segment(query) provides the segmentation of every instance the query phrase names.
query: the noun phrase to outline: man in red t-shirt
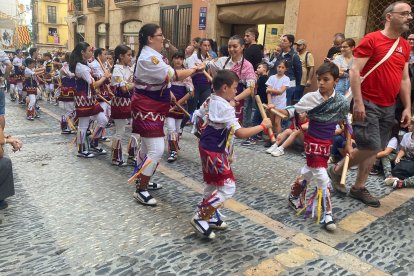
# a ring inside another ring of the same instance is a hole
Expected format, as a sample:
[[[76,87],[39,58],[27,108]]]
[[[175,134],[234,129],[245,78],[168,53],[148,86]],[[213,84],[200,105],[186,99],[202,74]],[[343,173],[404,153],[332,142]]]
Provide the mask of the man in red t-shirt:
[[[354,59],[350,74],[350,80],[354,103],[353,108],[353,128],[357,149],[351,153],[351,160],[349,166],[358,165],[358,172],[355,183],[350,190],[349,195],[360,200],[369,206],[376,207],[380,206],[379,200],[371,195],[364,186],[376,157],[376,153],[386,147],[395,118],[395,104],[398,93],[404,106],[401,121],[401,126],[406,127],[410,121],[411,111],[411,87],[408,70],[410,47],[406,39],[400,38],[397,46],[389,58],[377,68],[361,83],[361,78],[385,56],[402,33],[409,31],[409,23],[413,20],[413,16],[410,5],[403,1],[398,1],[387,7],[384,13],[385,25],[383,30],[367,34],[354,51]],[[331,178],[333,187],[339,192],[346,193],[345,187],[339,184],[343,161],[335,167],[329,168],[328,172]]]

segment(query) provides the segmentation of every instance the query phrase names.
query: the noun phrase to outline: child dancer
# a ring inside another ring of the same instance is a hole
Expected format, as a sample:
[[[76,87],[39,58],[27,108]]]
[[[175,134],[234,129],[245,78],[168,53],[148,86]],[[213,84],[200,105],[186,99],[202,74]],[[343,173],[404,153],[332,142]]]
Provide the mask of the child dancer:
[[[286,106],[286,91],[289,87],[290,79],[285,74],[287,67],[287,61],[283,60],[277,67],[277,74],[270,76],[266,84],[268,86],[266,90],[268,97],[268,107],[273,108],[284,109]],[[278,117],[271,113],[270,116],[271,119],[274,124],[274,132],[276,135],[280,133],[282,129],[281,126],[281,121],[280,117]]]
[[[178,143],[180,135],[179,135],[181,123],[183,119],[184,115],[181,111],[172,109],[172,112],[169,112],[166,117],[166,124],[168,136],[168,145],[169,153],[168,162],[172,162],[176,161],[179,148]],[[180,103],[180,100],[188,93],[192,94],[194,90],[192,79],[188,77],[182,81],[173,81],[171,87],[172,97],[175,97],[175,101]],[[176,52],[172,57],[172,67],[176,70],[184,69],[183,68],[184,57],[185,59],[184,53],[180,52]],[[170,107],[174,108],[174,104]]]
[[[23,65],[23,54],[21,50],[17,48],[15,58],[14,58],[12,63],[14,67],[15,86],[17,87],[18,94],[19,100],[19,104],[25,104],[25,98],[23,94],[23,82],[25,78],[24,75],[25,68]],[[11,91],[13,91],[14,86],[13,88],[11,85]]]
[[[44,72],[42,68],[38,69],[35,69],[36,63],[36,61],[30,58],[26,59],[25,78],[26,78],[24,83],[23,90],[27,93],[29,100],[29,102],[27,108],[27,119],[30,120],[34,120],[34,118],[40,118],[36,111],[35,104],[36,103],[37,87],[38,85],[36,76]]]
[[[131,93],[134,86],[132,77],[133,75],[129,66],[131,62],[132,56],[131,48],[125,45],[119,45],[115,48],[114,53],[115,58],[114,60],[115,64],[112,70],[111,84],[114,89],[114,96],[111,102],[111,114],[112,118],[115,122],[115,134],[112,141],[112,165],[122,166],[128,164],[123,159],[121,138],[122,139],[125,134],[126,120],[131,118]],[[133,160],[135,158],[137,150],[139,136],[134,134],[130,139],[128,151],[129,155],[129,160]]]
[[[413,115],[409,128],[409,132],[404,135],[400,144],[400,149],[395,160],[395,167],[391,170],[392,175],[385,179],[385,181],[388,185],[392,185],[393,189],[398,189],[410,187],[414,187],[414,117]]]
[[[235,113],[235,108],[229,103],[236,95],[239,78],[234,72],[227,70],[219,70],[213,80],[213,86],[215,94],[206,100],[200,109],[194,112],[194,123],[200,136],[199,147],[200,156],[202,163],[203,178],[206,183],[204,190],[204,195],[196,213],[192,219],[191,223],[195,229],[205,236],[211,239],[216,237],[212,229],[223,229],[227,228],[227,224],[221,220],[216,210],[223,204],[225,200],[231,198],[235,191],[235,180],[230,166],[233,135],[240,138],[246,138],[254,135],[266,129],[272,125],[270,119],[264,119],[260,125],[247,128],[242,128],[239,123]],[[216,217],[212,218],[215,213]]]
[[[336,125],[341,121],[346,120],[349,109],[349,105],[346,99],[340,94],[335,92],[334,88],[339,79],[339,69],[334,63],[323,63],[316,72],[318,80],[319,90],[304,95],[298,103],[293,106],[289,106],[285,109],[276,109],[292,119],[296,114],[306,112],[309,119],[309,125],[308,130],[304,135],[304,145],[307,163],[301,170],[301,174],[293,185],[289,197],[289,201],[292,207],[297,210],[305,211],[305,217],[311,215],[317,214],[318,222],[323,223],[327,230],[332,231],[336,229],[332,214],[332,207],[330,195],[330,189],[331,184],[327,172],[327,162],[329,158],[331,150],[332,138],[335,132]],[[313,179],[318,186],[310,199],[305,204],[306,191],[308,186]],[[351,146],[347,145],[345,152],[349,153],[353,150]],[[323,216],[321,217],[322,208],[323,206]]]
[[[94,60],[87,65],[91,68],[92,74],[95,80],[101,79],[105,71],[109,71],[109,68],[106,67],[107,55],[107,51],[102,48],[97,48],[94,52]],[[109,104],[106,102],[111,100],[110,93],[112,92],[109,88],[110,80],[106,80],[104,84],[99,88],[99,93],[106,101],[102,99],[100,98],[97,99],[101,106],[104,112],[108,119],[110,118],[110,113],[111,109]]]
[[[70,56],[70,52],[65,53],[65,60],[60,71],[61,83],[60,92],[58,100],[63,103],[63,109],[67,112],[61,116],[61,128],[62,134],[71,134],[74,127],[75,110],[74,103],[74,97],[76,88],[75,75],[74,73],[70,72],[69,68],[69,64],[68,64]]]
[[[91,74],[91,69],[86,65],[86,61],[92,57],[92,51],[90,45],[85,42],[79,42],[76,46],[70,56],[69,67],[70,71],[75,73],[76,81],[75,103],[76,113],[79,120],[77,136],[78,152],[77,156],[86,158],[90,158],[95,156],[90,150],[98,154],[106,154],[106,151],[98,146],[99,139],[103,134],[107,120],[103,110],[96,99],[96,95],[95,88],[100,87],[111,76],[109,72],[104,73],[101,79],[95,82]],[[89,120],[97,120],[98,125],[95,129],[90,143],[88,148],[86,133],[89,124]]]
[[[44,78],[45,82],[44,86],[47,97],[47,101],[52,102],[52,99],[54,99],[54,85],[53,81],[54,73],[54,65],[53,63],[51,54],[47,52],[43,54],[44,63],[45,71]]]

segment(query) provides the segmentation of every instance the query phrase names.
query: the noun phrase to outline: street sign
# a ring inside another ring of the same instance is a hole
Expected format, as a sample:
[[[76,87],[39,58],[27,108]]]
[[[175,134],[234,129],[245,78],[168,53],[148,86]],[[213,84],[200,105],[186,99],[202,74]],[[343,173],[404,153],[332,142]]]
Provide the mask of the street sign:
[[[207,7],[200,7],[199,20],[199,30],[206,30],[206,21]]]

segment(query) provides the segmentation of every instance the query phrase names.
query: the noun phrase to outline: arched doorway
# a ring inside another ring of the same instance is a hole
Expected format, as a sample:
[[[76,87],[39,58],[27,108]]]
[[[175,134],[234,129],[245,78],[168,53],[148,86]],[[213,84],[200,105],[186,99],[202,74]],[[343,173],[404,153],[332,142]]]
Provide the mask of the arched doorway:
[[[124,44],[128,46],[133,50],[137,51],[139,46],[138,33],[142,25],[142,21],[130,21],[124,23],[122,29],[122,40]]]

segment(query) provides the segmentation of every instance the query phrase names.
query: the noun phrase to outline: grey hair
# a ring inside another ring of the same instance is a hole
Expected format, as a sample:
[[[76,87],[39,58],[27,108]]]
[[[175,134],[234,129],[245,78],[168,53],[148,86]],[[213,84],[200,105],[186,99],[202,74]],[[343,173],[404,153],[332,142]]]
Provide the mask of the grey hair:
[[[396,5],[401,4],[407,4],[411,6],[411,4],[406,1],[397,1],[395,2],[390,4],[384,11],[383,16],[384,20],[386,19],[386,15],[391,12],[393,12],[394,9]]]

